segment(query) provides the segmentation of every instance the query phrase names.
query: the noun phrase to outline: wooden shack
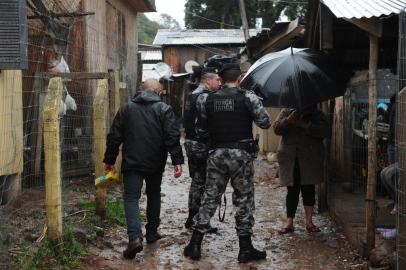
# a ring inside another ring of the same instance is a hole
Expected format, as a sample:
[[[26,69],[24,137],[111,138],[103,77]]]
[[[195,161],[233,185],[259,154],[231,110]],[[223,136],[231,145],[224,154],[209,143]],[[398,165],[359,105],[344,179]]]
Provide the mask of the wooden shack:
[[[191,29],[181,30],[159,29],[155,38],[153,44],[162,46],[163,60],[167,64],[172,68],[173,73],[182,73],[186,72],[185,67],[186,62],[192,60],[202,65],[207,59],[215,55],[226,56],[240,52],[241,48],[245,46],[245,43],[243,31],[239,29]],[[257,34],[257,30],[253,29],[249,31],[251,36],[252,36]]]

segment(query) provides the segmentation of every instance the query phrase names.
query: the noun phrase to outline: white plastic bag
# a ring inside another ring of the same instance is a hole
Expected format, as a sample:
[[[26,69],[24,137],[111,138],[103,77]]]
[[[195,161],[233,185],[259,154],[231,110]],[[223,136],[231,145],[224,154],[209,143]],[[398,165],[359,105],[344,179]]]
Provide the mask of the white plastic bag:
[[[75,101],[71,95],[69,93],[66,88],[66,86],[64,86],[64,88],[66,92],[65,102],[66,106],[66,110],[71,110],[76,111],[77,109],[77,105]]]

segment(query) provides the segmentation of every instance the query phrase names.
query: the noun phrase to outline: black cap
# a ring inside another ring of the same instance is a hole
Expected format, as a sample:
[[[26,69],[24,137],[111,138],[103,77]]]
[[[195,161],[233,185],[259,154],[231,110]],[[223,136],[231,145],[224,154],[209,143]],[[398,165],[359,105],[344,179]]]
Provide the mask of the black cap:
[[[236,63],[227,63],[225,64],[224,64],[221,70],[220,70],[218,74],[221,76],[225,73],[231,71],[234,73],[240,72],[238,73],[242,74],[241,73],[240,65]]]
[[[212,73],[217,74],[218,70],[216,68],[212,67],[206,67],[202,69],[201,74],[202,75]]]

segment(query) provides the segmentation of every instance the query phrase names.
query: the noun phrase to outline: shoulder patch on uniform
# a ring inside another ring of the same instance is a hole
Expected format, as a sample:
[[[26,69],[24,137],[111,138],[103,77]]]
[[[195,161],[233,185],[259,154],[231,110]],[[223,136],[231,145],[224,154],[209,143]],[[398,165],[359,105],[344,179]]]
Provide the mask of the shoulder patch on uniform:
[[[234,111],[234,100],[232,99],[218,99],[214,100],[214,111],[217,112],[230,112]]]

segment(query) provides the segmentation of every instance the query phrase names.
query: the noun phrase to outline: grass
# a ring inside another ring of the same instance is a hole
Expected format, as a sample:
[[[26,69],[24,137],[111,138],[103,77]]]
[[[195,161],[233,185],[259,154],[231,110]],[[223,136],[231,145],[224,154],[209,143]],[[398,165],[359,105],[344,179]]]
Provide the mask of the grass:
[[[23,246],[16,255],[16,259],[13,268],[16,269],[28,270],[47,269],[58,269],[66,270],[80,267],[81,260],[86,254],[86,247],[76,239],[69,224],[64,225],[63,244],[57,244],[48,240],[41,244],[38,248],[31,245]]]
[[[115,199],[117,200],[107,202],[107,212],[106,210],[107,219],[111,220],[117,223],[122,226],[126,226],[126,221],[124,208],[123,201],[119,199]],[[80,209],[81,208],[84,209],[89,210],[94,213],[96,208],[96,206],[95,202],[89,202],[87,203],[82,203],[78,205]]]
[[[86,254],[86,246],[78,241],[72,231],[72,227],[68,221],[65,221],[63,231],[63,244],[57,244],[49,241],[45,241],[39,245],[33,245],[31,244],[23,246],[15,253],[16,256],[14,262],[13,269],[24,270],[54,269],[63,270],[79,268],[81,264],[81,260]],[[126,226],[125,212],[123,202],[121,199],[107,202],[107,209],[106,213],[108,222],[109,220],[113,224],[118,224],[124,227]],[[90,210],[89,214],[83,224],[90,232],[95,232],[97,223],[100,221],[95,212],[96,207],[95,202],[90,202],[78,204],[78,207],[84,210]],[[43,213],[35,213],[35,216],[38,216]],[[141,220],[145,220],[145,216],[141,216]]]

